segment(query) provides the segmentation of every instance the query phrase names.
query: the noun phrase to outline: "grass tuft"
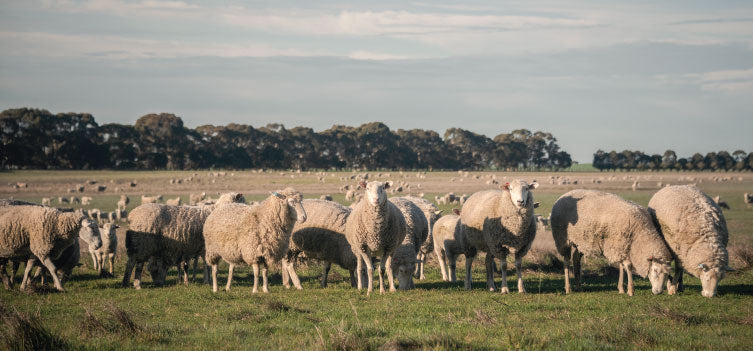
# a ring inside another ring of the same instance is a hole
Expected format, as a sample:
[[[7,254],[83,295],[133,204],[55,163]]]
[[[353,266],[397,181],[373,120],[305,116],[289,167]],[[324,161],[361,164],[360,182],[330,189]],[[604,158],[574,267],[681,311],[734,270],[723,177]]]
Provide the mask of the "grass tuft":
[[[95,316],[88,307],[85,311],[85,315],[81,323],[81,334],[88,338],[102,333],[109,332],[105,326],[100,319]]]
[[[49,331],[41,325],[38,315],[23,314],[16,311],[12,311],[0,305],[0,319],[2,319],[2,325],[0,328],[0,349],[7,350],[66,350],[72,348],[65,340]]]
[[[743,270],[753,268],[753,243],[747,242],[749,243],[738,243],[732,246],[729,251],[730,255],[730,259],[731,263],[735,269]]]
[[[689,314],[674,310],[668,307],[664,307],[657,304],[658,305],[649,306],[649,314],[655,317],[671,320],[685,325],[697,325],[703,323],[703,319],[698,316],[694,316]]]
[[[126,334],[134,335],[143,332],[145,329],[134,321],[130,313],[116,306],[109,306],[108,310],[111,314],[114,320],[116,321],[118,326],[118,330],[123,332]]]

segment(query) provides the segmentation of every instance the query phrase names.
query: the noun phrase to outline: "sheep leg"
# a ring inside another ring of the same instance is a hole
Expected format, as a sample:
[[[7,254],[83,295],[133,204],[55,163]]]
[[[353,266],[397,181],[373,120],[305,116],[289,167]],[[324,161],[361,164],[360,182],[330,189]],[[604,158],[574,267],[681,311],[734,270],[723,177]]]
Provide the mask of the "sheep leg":
[[[268,271],[268,267],[266,263],[262,263],[261,271],[262,281],[263,279],[262,291],[265,293],[269,293],[268,286],[268,274],[267,276]]]
[[[109,253],[111,254],[108,254],[109,267],[109,271],[110,275],[114,275],[114,266],[115,254],[113,253]]]
[[[367,287],[367,295],[369,295],[373,290],[373,273],[374,269],[373,264],[371,260],[371,258],[367,253],[363,252],[361,253],[365,266],[366,264],[367,282],[368,280]]]
[[[351,285],[352,288],[354,288],[358,285],[357,284],[355,273],[353,270],[349,270]]]
[[[7,270],[6,270],[8,259],[2,258],[0,258],[0,276],[2,279],[5,289],[8,290],[12,289],[13,282],[12,278],[14,277],[12,276],[9,278],[7,274]]]
[[[254,274],[253,285],[252,293],[257,293],[258,291],[258,285],[259,271],[259,267],[258,263],[254,263],[252,266],[253,274]]]
[[[517,278],[518,292],[521,293],[526,293],[523,282],[522,273],[522,258],[516,255],[515,260],[515,266]]]
[[[675,269],[675,278],[674,276],[675,281],[674,284],[676,287],[677,292],[681,292],[684,290],[683,281],[683,276],[684,270],[681,264],[677,261],[676,260]]]
[[[569,254],[563,256],[564,275],[565,291],[566,295],[571,293],[570,279],[569,280],[570,271],[569,267],[570,263],[570,255]]]
[[[380,294],[384,294],[385,291],[384,286],[384,280],[383,273],[385,266],[385,261],[383,258],[380,263],[377,267],[377,272],[379,279]]]
[[[625,293],[624,286],[624,271],[622,263],[621,262],[618,266],[619,271],[618,286],[618,290],[619,294],[623,294]]]
[[[98,268],[99,262],[95,251],[94,250],[90,250],[90,254],[92,259],[93,265],[93,269],[98,271],[99,274],[99,270]]]
[[[392,255],[388,255],[385,261],[384,259],[381,266],[384,268],[386,267],[385,271],[387,275],[389,283],[389,290],[390,292],[394,292],[396,291],[394,283],[394,280],[392,268]],[[381,289],[381,280],[380,282],[380,291]],[[412,281],[411,284],[412,286]]]
[[[472,280],[471,271],[472,263],[475,258],[475,256],[470,256],[466,255],[466,260],[465,264],[466,268],[465,285],[465,289],[467,290],[471,290],[472,284]]]
[[[416,263],[413,274],[414,278],[420,279],[420,265],[422,260],[421,255],[423,254],[419,252],[416,256]]]
[[[363,272],[364,268],[362,262],[362,258],[359,253],[358,255],[357,253],[357,263],[356,267],[357,283],[357,289],[360,290],[363,288]]]
[[[281,267],[282,283],[285,288],[288,289],[290,288],[290,276],[289,272],[288,267],[290,264],[287,259],[288,258],[283,258],[281,262]]]
[[[218,289],[217,284],[217,272],[218,266],[216,263],[211,265],[211,274],[212,286],[212,290],[215,294],[216,293]]]
[[[494,282],[494,270],[495,264],[493,255],[488,252],[485,258],[485,263],[487,283],[487,287],[489,291],[496,291],[496,286]],[[503,273],[502,287],[506,287],[506,282],[504,273]],[[504,293],[504,288],[502,289],[503,293]]]
[[[134,279],[133,286],[138,290],[142,289],[141,288],[141,276],[143,271],[144,263],[145,262],[138,262],[135,264]]]
[[[42,263],[48,270],[49,271],[55,286],[58,291],[64,291],[62,284],[56,273],[57,271],[56,267],[55,266],[50,257],[44,257],[42,261]]]
[[[583,255],[577,250],[573,254],[572,260],[573,262],[573,268],[575,277],[575,281],[576,286],[575,290],[579,292],[582,291],[582,274],[581,259]]]
[[[230,289],[232,281],[234,267],[235,265],[231,263],[230,262],[229,268],[227,282],[225,289],[225,291],[230,291]]]
[[[198,256],[197,256],[193,258],[192,278],[191,280],[194,282],[196,281],[196,277],[198,268],[198,260],[199,260]]]
[[[184,286],[188,286],[189,285],[188,272],[188,265],[190,261],[190,258],[189,260],[185,260],[180,262],[179,264],[181,268],[182,272]]]
[[[32,257],[28,259],[27,260],[21,285],[20,290],[25,290],[27,286],[29,283],[30,276],[32,268],[35,266],[36,258]]]
[[[507,294],[510,292],[509,290],[507,278],[507,258],[505,254],[501,259],[500,266],[500,272],[502,280],[501,281],[500,292],[503,294]],[[494,267],[494,261],[492,258],[492,267]]]
[[[457,256],[448,256],[445,258],[449,261],[447,263],[449,272],[448,273],[450,282],[455,282],[457,281],[456,272],[456,264]]]
[[[124,276],[122,281],[122,285],[123,287],[127,287],[129,283],[130,279],[135,263],[134,259],[131,257],[129,257],[126,264]]]
[[[302,290],[302,288],[299,277],[295,271],[294,263],[288,262],[287,265],[287,271],[290,279],[297,290]],[[286,268],[284,264],[283,267],[283,271],[286,271]]]
[[[327,282],[328,274],[331,268],[331,262],[326,262],[324,265],[323,269],[323,273],[321,279],[321,285],[322,289],[327,287]],[[354,276],[353,271],[350,271],[351,282],[353,282],[354,278]]]
[[[442,276],[442,280],[445,281],[450,281],[447,270],[446,257],[442,257],[446,255],[441,249],[438,249],[434,251],[437,257],[437,258]]]
[[[631,262],[627,261],[623,262],[627,277],[627,292],[628,296],[633,296],[634,294],[634,284],[632,270],[632,266]]]

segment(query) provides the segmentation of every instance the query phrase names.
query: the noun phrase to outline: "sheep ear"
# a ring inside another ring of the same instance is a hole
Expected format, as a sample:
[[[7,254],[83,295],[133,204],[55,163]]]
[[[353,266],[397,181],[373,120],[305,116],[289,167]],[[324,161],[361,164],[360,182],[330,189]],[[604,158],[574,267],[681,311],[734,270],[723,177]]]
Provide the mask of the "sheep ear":
[[[510,188],[510,184],[511,183],[507,182],[505,184],[500,187],[504,190],[508,190],[509,192]]]
[[[452,208],[454,209],[452,210],[455,215],[460,215],[460,210],[456,208]]]
[[[528,186],[529,190],[531,190],[535,189],[539,187],[539,182],[538,184],[535,180]]]
[[[536,208],[538,208],[540,206],[540,202],[535,202],[533,207]]]
[[[285,196],[282,195],[276,192],[271,192],[271,196],[272,195],[280,199],[285,199]]]
[[[361,181],[358,183],[362,188],[366,188],[367,183],[365,181]]]

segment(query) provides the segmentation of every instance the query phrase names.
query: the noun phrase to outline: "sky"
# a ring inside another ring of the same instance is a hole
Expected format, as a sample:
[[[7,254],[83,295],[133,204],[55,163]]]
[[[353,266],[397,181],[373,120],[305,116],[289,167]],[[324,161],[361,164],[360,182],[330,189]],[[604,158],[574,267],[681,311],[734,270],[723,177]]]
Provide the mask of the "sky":
[[[380,120],[393,129],[433,129],[442,135],[447,128],[458,127],[491,137],[521,128],[551,132],[577,162],[590,163],[595,150],[636,150],[660,154],[671,148],[682,157],[719,150],[753,152],[753,1],[498,1],[133,1],[111,0],[71,1],[1,0],[0,5],[0,109],[24,107],[44,108],[52,112],[88,112],[100,123],[133,123],[143,114],[167,112],[180,116],[188,127],[242,123],[257,127],[282,122],[286,127],[305,126],[321,131],[337,124],[354,125]]]

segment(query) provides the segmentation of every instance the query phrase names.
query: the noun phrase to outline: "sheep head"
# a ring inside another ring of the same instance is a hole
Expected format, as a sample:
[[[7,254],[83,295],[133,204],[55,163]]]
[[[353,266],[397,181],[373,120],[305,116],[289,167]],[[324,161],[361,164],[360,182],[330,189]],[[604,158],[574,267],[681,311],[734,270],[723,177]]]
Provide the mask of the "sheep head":
[[[80,221],[79,237],[85,241],[89,243],[90,247],[96,250],[100,248],[102,244],[99,228],[94,220],[87,217],[85,217]]]
[[[669,262],[665,262],[652,256],[653,257],[648,258],[649,264],[648,278],[652,286],[652,293],[657,295],[662,293],[664,286],[670,278],[670,267]],[[669,294],[673,294],[672,289],[668,287]]]
[[[731,271],[732,269],[728,267],[724,266],[710,266],[704,263],[700,263],[697,267],[701,270],[699,278],[700,278],[702,286],[702,296],[709,298],[716,296],[718,283],[725,277],[727,271]]]
[[[365,184],[366,191],[365,192],[365,196],[367,200],[370,205],[375,207],[384,204],[387,200],[387,195],[385,189],[389,188],[389,183],[385,183],[377,181],[373,181]]]
[[[272,193],[272,197],[285,202],[294,211],[290,211],[295,215],[295,219],[299,222],[302,223],[306,221],[307,217],[306,213],[302,205],[303,195],[299,192],[298,192],[292,188],[285,188],[287,189],[277,191]]]
[[[501,188],[506,191],[510,192],[511,200],[514,205],[521,209],[527,206],[527,202],[529,199],[529,192],[537,188],[538,188],[539,184],[535,181],[530,184],[523,180],[517,180],[505,183]],[[534,197],[530,196],[531,200]]]

